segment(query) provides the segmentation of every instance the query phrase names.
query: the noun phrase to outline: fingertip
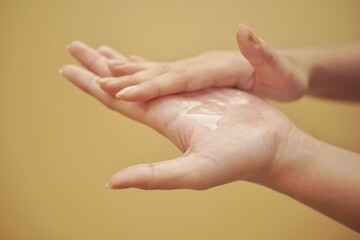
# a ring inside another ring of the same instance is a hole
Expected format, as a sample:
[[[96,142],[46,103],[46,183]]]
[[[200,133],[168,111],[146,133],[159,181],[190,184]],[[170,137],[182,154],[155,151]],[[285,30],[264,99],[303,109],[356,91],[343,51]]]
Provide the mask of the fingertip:
[[[255,35],[255,34],[247,25],[243,24],[239,24],[238,27],[237,34],[237,38],[239,45],[240,48],[245,47],[250,43],[251,44],[256,47],[260,45],[261,43],[260,39]]]
[[[97,83],[102,84],[104,84],[118,81],[118,79],[114,77],[105,77],[97,79]]]
[[[82,79],[81,79],[84,73],[82,69],[75,65],[64,65],[61,69],[61,74],[68,80],[83,89],[85,87],[83,83],[84,83]]]
[[[96,50],[102,55],[107,58],[109,58],[109,51],[108,49],[109,47],[105,45],[100,45],[102,46],[99,46]]]
[[[75,40],[73,41],[67,45],[67,48],[70,53],[74,53],[78,51],[87,47],[87,45],[86,44],[79,40]]]
[[[247,32],[249,31],[249,27],[245,24],[242,24],[242,23],[238,25],[238,30],[237,31],[242,33]]]
[[[108,183],[112,190],[113,189],[124,189],[131,188],[148,189],[149,184],[149,180],[151,179],[152,174],[150,170],[147,166],[149,164],[139,164],[141,165],[137,165],[126,168],[116,173],[112,176],[111,177]]]
[[[247,36],[249,31],[249,27],[248,29],[247,25],[243,24],[239,24],[237,30],[237,35],[238,39],[240,37]]]
[[[96,49],[101,51],[103,51],[101,50],[108,51],[110,47],[107,45],[101,45]]]
[[[239,24],[236,34],[236,35],[238,46],[242,54],[246,57],[247,55],[248,41],[247,41],[249,37],[249,30],[247,26],[243,24]]]
[[[117,77],[128,75],[135,73],[135,72],[128,63],[128,62],[126,59],[122,60],[117,60],[111,59],[107,61],[108,66],[114,76],[119,76]]]
[[[105,188],[112,189],[112,184],[110,182],[106,182],[104,186]]]
[[[68,77],[69,73],[70,75],[74,66],[72,65],[65,65],[63,66],[59,69],[59,73],[66,77]]]
[[[63,70],[65,66],[64,66],[60,68],[59,69],[58,71],[60,75],[63,75],[63,71],[65,70]]]
[[[151,99],[147,99],[140,96],[140,97],[137,95],[122,95],[115,98],[117,98],[118,99],[126,102],[135,103],[140,103],[145,102]]]
[[[117,98],[121,98],[125,96],[130,95],[132,93],[137,92],[135,91],[139,88],[138,87],[137,85],[132,85],[134,86],[130,86],[125,88],[118,92],[115,96]]]
[[[117,81],[117,79],[115,78],[100,78],[96,80],[96,81],[99,87],[105,92],[111,95],[112,95],[116,94],[119,90],[118,86],[116,85]]]
[[[112,91],[107,88],[105,84],[103,84],[100,82],[99,81],[98,85],[102,91],[103,91],[111,95],[114,95],[110,93],[112,93]]]
[[[69,50],[71,50],[74,46],[78,46],[84,44],[82,42],[78,40],[75,40],[71,42],[65,47]]]
[[[108,59],[107,62],[108,63],[110,67],[117,67],[122,66],[128,62],[126,60],[112,59]]]
[[[140,63],[144,63],[146,60],[142,57],[138,55],[130,55],[129,58],[130,61]]]
[[[145,89],[141,88],[137,85],[133,85],[125,88],[115,94],[115,97],[124,101],[131,102],[145,102],[150,100],[154,98],[147,92],[146,93]]]
[[[271,52],[267,44],[262,40],[258,37],[256,35],[250,28],[243,24],[240,24],[237,33],[237,40],[239,48],[243,56],[254,66],[258,66],[263,64],[263,63],[268,61],[269,57],[271,54]]]

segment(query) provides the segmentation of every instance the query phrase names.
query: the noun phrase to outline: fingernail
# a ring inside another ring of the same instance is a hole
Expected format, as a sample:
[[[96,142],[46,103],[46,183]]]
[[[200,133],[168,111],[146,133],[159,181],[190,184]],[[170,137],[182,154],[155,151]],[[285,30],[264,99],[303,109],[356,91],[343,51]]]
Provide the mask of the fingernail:
[[[258,37],[252,32],[250,32],[249,37],[250,38],[248,38],[251,43],[255,45],[260,45],[260,41]]]
[[[108,61],[107,59],[108,64],[114,66],[119,65],[123,65],[127,62],[123,60],[113,59],[109,59]]]
[[[64,65],[58,70],[59,72],[59,73],[63,75],[64,73],[64,69],[69,65]]]
[[[130,55],[129,58],[130,61],[134,61],[145,60],[143,58],[137,55]]]
[[[107,182],[104,187],[107,188],[111,189],[112,187],[112,185],[108,182]]]
[[[130,86],[123,89],[116,94],[115,97],[118,98],[125,95],[129,94],[131,92],[135,91],[138,86],[134,85],[135,86]]]
[[[96,78],[95,81],[99,86],[100,82],[101,78]]]
[[[99,78],[95,81],[99,84],[102,83],[107,83],[117,81],[117,78]]]

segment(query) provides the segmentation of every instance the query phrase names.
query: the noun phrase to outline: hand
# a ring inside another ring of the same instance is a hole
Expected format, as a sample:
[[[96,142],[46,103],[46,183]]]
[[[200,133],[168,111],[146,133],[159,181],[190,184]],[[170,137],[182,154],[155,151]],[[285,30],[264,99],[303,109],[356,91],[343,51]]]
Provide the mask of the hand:
[[[133,103],[120,100],[102,91],[95,81],[100,77],[111,76],[106,57],[101,55],[96,51],[78,42],[70,45],[70,51],[89,71],[76,66],[66,66],[61,70],[65,77],[89,94],[95,97],[108,107],[136,120],[148,125],[171,140],[184,153],[181,157],[171,160],[156,163],[136,165],[125,169],[115,174],[110,180],[109,185],[113,188],[125,188],[132,187],[144,189],[175,189],[179,188],[198,189],[205,189],[222,184],[242,179],[252,181],[257,181],[262,178],[280,174],[285,162],[283,157],[287,148],[287,138],[293,126],[285,116],[262,100],[249,94],[233,89],[211,89],[190,93],[169,96],[142,103]]]
[[[183,92],[189,92],[203,89],[211,87],[235,87],[259,96],[284,101],[297,99],[303,95],[307,89],[308,81],[308,74],[305,66],[297,62],[295,58],[290,54],[285,55],[274,50],[263,41],[255,36],[250,29],[241,24],[237,33],[237,41],[242,54],[235,52],[212,52],[203,54],[193,58],[167,63],[156,63],[147,61],[140,57],[132,57],[128,60],[124,59],[116,60],[109,60],[109,66],[113,74],[118,77],[103,78],[99,80],[100,87],[108,93],[126,101],[135,101],[139,102],[149,100],[158,97]],[[118,54],[113,49],[107,49],[114,55]]]

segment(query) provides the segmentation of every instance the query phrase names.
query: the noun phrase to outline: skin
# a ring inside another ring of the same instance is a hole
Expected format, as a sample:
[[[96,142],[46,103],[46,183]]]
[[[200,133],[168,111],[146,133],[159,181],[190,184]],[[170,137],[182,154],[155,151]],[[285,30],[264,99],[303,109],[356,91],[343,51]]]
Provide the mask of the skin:
[[[147,61],[138,56],[127,59],[123,58],[109,61],[109,67],[115,77],[110,77],[99,79],[100,87],[106,92],[122,100],[140,102],[167,95],[183,92],[189,92],[212,87],[232,87],[244,90],[258,96],[281,101],[288,101],[295,100],[306,94],[330,98],[360,101],[360,71],[358,67],[360,63],[360,43],[356,43],[334,48],[314,49],[301,49],[277,51],[272,48],[266,42],[259,38],[245,25],[240,25],[237,32],[237,40],[241,55],[238,51],[216,52],[209,52],[195,57],[167,63],[158,63]],[[107,49],[114,56],[115,50]]]
[[[284,53],[300,66],[304,69],[307,69],[308,88],[306,93],[318,97],[344,100],[351,101],[360,101],[360,42],[355,42],[344,45],[324,48],[319,48],[297,49],[284,51]]]
[[[210,52],[191,58],[168,63],[158,63],[150,62],[140,58],[127,60],[122,59],[118,61],[110,61],[109,66],[112,72],[118,78],[103,78],[98,81],[102,89],[110,94],[127,101],[145,101],[158,97],[181,92],[189,92],[211,87],[234,87],[254,94],[263,97],[284,101],[294,100],[302,96],[305,92],[307,88],[307,79],[306,69],[302,69],[290,59],[274,50],[263,41],[257,37],[251,30],[244,25],[240,25],[237,34],[237,39],[242,55],[238,51],[216,52]]]
[[[237,180],[245,180],[260,184],[285,194],[360,232],[360,207],[358,203],[360,198],[360,155],[330,145],[317,140],[298,129],[288,118],[258,97],[239,90],[224,88],[211,88],[194,92],[161,97],[145,102],[130,102],[119,99],[103,91],[97,83],[102,78],[114,76],[108,64],[109,60],[130,61],[106,46],[100,47],[97,51],[79,42],[73,42],[69,47],[69,51],[86,69],[72,65],[64,66],[61,71],[64,76],[81,89],[94,97],[111,109],[153,128],[168,138],[182,151],[183,155],[175,159],[155,163],[135,165],[122,170],[112,176],[107,187],[115,189],[133,188],[148,189],[190,189],[203,190]],[[145,61],[137,56],[132,61]]]
[[[273,166],[279,165],[286,143],[287,133],[294,127],[287,117],[262,100],[250,94],[232,89],[209,89],[191,93],[162,97],[149,102],[135,103],[120,100],[102,91],[96,82],[99,77],[111,75],[105,58],[94,50],[82,44],[76,42],[70,45],[70,51],[89,71],[73,65],[65,66],[62,70],[63,75],[83,90],[98,99],[108,107],[135,120],[148,125],[171,140],[185,155],[176,159],[157,163],[137,165],[123,170],[113,176],[109,182],[109,187],[118,189],[132,187],[144,189],[169,189],[184,188],[200,190],[242,179],[250,180],[267,174]],[[215,121],[216,129],[211,129],[206,122],[214,120],[213,116],[221,118]],[[188,106],[187,102],[197,102],[196,106]],[[242,104],[233,104],[234,100],[242,102]]]

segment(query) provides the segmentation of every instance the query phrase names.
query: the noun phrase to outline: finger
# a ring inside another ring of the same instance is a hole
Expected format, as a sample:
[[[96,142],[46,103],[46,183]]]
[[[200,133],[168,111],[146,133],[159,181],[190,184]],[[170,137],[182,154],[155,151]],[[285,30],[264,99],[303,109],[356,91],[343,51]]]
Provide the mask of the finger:
[[[269,46],[266,42],[259,38],[245,25],[241,24],[238,29],[237,34],[237,39],[239,47],[241,52],[244,56],[254,67],[261,68],[265,68],[274,67],[277,63],[278,57],[276,51]]]
[[[248,27],[244,25],[240,25],[237,32],[237,41],[241,52],[244,56],[250,63],[253,67],[255,71],[255,75],[260,78],[267,79],[275,79],[280,80],[289,77],[289,69],[288,62],[275,50],[271,47],[264,41],[256,36]],[[267,96],[269,93],[264,90],[266,89],[252,89],[256,92],[261,95]],[[272,84],[271,82],[266,84]]]
[[[255,72],[256,84],[252,86],[250,91],[259,96],[267,97],[272,96],[270,97],[276,100],[285,101],[293,100],[301,97],[307,87],[305,77],[293,69],[295,67],[281,54],[272,48],[264,41],[257,37],[249,28],[244,25],[240,25],[237,34],[237,40],[241,52],[254,68]],[[299,80],[294,80],[295,78]]]
[[[143,81],[137,85],[128,87],[123,89],[115,95],[118,98],[128,101],[139,101],[137,102],[147,101],[158,97],[184,92],[195,91],[208,86],[206,85],[200,85],[195,81],[191,81],[192,79],[184,73],[180,74],[175,72],[168,72],[147,81]],[[211,85],[211,83],[207,83],[205,84]]]
[[[149,63],[144,62],[144,63],[129,62],[114,60],[116,61],[110,60],[108,62],[110,69],[114,76],[119,76],[130,75],[147,69],[151,68],[155,66],[155,64]]]
[[[161,190],[172,189],[195,189],[200,190],[209,188],[215,185],[214,181],[209,177],[210,168],[206,165],[207,161],[196,156],[192,155],[188,155],[188,156],[166,161],[148,164],[143,164],[137,165],[124,169],[112,176],[108,184],[108,187],[114,189],[137,188],[146,190],[163,189]]]
[[[137,64],[144,63],[148,63],[149,67],[151,62],[146,61],[145,59],[137,55],[131,55],[128,59],[123,55],[119,53],[115,50],[108,46],[105,46],[105,45],[98,48],[98,52],[108,59],[107,63],[109,64],[109,67],[114,76],[122,76],[132,74],[144,69],[145,66],[143,67],[140,65]],[[135,63],[133,64],[128,64],[130,63]],[[151,64],[151,66],[153,65],[155,64]]]
[[[143,57],[136,55],[131,55],[130,57],[129,55],[129,60],[136,63],[142,63],[146,62],[146,58],[145,60]]]
[[[114,95],[124,88],[141,83],[155,77],[159,74],[157,70],[155,69],[149,69],[151,70],[147,70],[136,73],[133,75],[126,76],[114,78],[116,77],[112,77],[104,78],[98,80],[99,85],[102,89],[104,91],[108,93],[109,94]]]
[[[106,58],[110,59],[123,61],[127,61],[127,58],[123,55],[118,52],[110,47],[105,45],[101,46],[97,49],[99,53],[106,57]]]
[[[85,69],[72,65],[68,65],[61,68],[61,73],[69,80],[78,87],[90,95],[94,97],[111,109],[118,111],[123,114],[137,121],[144,122],[145,111],[146,107],[145,104],[136,104],[122,101],[116,99],[112,96],[102,91],[96,82],[99,77],[91,72]]]
[[[112,73],[113,76],[120,76],[127,75],[127,73],[125,72],[118,71],[116,66],[123,65],[130,61],[124,56],[111,48],[107,46],[102,46],[98,48],[98,52],[107,58],[108,58],[107,62],[109,68]],[[114,66],[116,67],[111,67]]]
[[[93,72],[97,75],[105,77],[106,76],[112,76],[112,74],[108,66],[107,59],[98,52],[92,48],[79,41],[75,41],[70,44],[68,48],[70,52],[84,67]]]

